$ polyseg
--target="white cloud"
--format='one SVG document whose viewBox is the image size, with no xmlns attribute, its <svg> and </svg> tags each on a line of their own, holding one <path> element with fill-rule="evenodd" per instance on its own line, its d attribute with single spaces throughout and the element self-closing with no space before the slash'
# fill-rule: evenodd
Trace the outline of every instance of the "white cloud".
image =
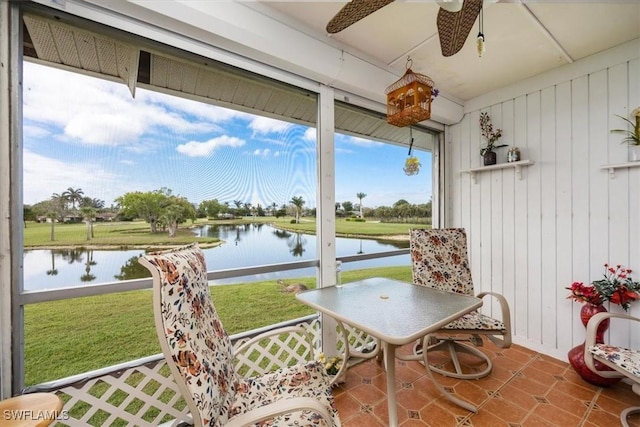
<svg viewBox="0 0 640 427">
<path fill-rule="evenodd" d="M 383 144 L 383 143 L 358 137 L 352 136 L 346 136 L 346 135 L 339 139 L 343 140 L 341 141 L 351 144 L 363 147 L 378 146 Z"/>
<path fill-rule="evenodd" d="M 294 124 L 270 118 L 264 117 L 254 117 L 249 124 L 249 128 L 253 130 L 255 134 L 263 134 L 272 133 L 283 132 L 287 130 L 293 126 Z"/>
<path fill-rule="evenodd" d="M 254 150 L 253 155 L 258 156 L 267 157 L 271 154 L 271 150 L 269 148 L 265 148 L 263 149 L 258 149 Z"/>
<path fill-rule="evenodd" d="M 23 198 L 25 204 L 33 204 L 50 198 L 53 193 L 61 193 L 70 187 L 81 188 L 87 197 L 102 199 L 107 205 L 111 204 L 114 198 L 126 192 L 131 188 L 136 188 L 132 182 L 105 169 L 99 165 L 88 162 L 76 162 L 60 161 L 24 149 L 23 154 L 24 165 L 23 170 L 24 179 Z"/>
<path fill-rule="evenodd" d="M 51 135 L 50 131 L 44 127 L 39 126 L 35 125 L 23 125 L 23 133 L 25 138 L 40 139 Z"/>
<path fill-rule="evenodd" d="M 250 114 L 239 111 L 216 106 L 204 103 L 201 101 L 194 101 L 189 99 L 165 95 L 165 94 L 144 90 L 136 97 L 141 101 L 147 102 L 154 105 L 167 106 L 174 110 L 180 111 L 193 116 L 203 121 L 215 123 L 228 122 L 234 119 L 243 119 L 249 121 L 254 117 Z"/>
<path fill-rule="evenodd" d="M 125 113 L 120 113 L 112 112 L 110 113 L 81 113 L 74 116 L 69 119 L 64 128 L 64 134 L 69 137 L 79 140 L 86 144 L 99 145 L 119 145 L 126 142 L 136 141 L 140 138 L 144 131 L 144 124 L 137 118 Z"/>
<path fill-rule="evenodd" d="M 314 142 L 316 141 L 317 133 L 315 128 L 310 127 L 305 130 L 303 138 L 308 141 Z"/>
<path fill-rule="evenodd" d="M 24 119 L 37 124 L 50 125 L 63 129 L 62 139 L 85 144 L 100 145 L 133 145 L 145 134 L 166 134 L 167 130 L 174 134 L 184 134 L 220 131 L 219 123 L 226 122 L 236 118 L 251 119 L 251 115 L 186 99 L 169 96 L 141 89 L 137 90 L 136 99 L 132 98 L 128 89 L 124 84 L 120 84 L 36 64 L 25 62 Z"/>
<path fill-rule="evenodd" d="M 209 157 L 217 148 L 225 146 L 234 147 L 240 147 L 246 144 L 245 140 L 235 137 L 230 137 L 225 135 L 223 136 L 217 137 L 204 142 L 190 141 L 185 144 L 178 145 L 176 148 L 177 151 L 190 157 Z"/>
</svg>

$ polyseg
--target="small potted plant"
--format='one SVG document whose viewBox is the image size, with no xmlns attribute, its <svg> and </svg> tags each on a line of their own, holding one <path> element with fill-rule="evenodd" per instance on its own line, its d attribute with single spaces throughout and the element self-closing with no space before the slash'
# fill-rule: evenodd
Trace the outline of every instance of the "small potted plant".
<svg viewBox="0 0 640 427">
<path fill-rule="evenodd" d="M 587 327 L 589 320 L 598 313 L 607 311 L 603 304 L 607 303 L 620 305 L 625 312 L 630 309 L 631 303 L 640 299 L 640 282 L 634 282 L 631 276 L 632 270 L 621 265 L 615 265 L 604 264 L 604 273 L 602 279 L 593 281 L 590 285 L 586 285 L 582 282 L 573 282 L 571 286 L 566 288 L 570 292 L 567 298 L 584 304 L 580 310 L 580 319 L 583 325 Z M 584 362 L 584 344 L 579 344 L 571 349 L 568 354 L 569 363 L 580 376 L 589 383 L 602 387 L 614 384 L 620 380 L 619 378 L 608 378 L 602 377 L 591 371 Z M 596 342 L 604 343 L 604 335 L 610 324 L 609 319 L 605 319 L 599 326 L 596 332 Z"/>
<path fill-rule="evenodd" d="M 614 129 L 610 131 L 613 133 L 622 133 L 626 135 L 624 139 L 620 142 L 628 144 L 629 152 L 629 161 L 640 161 L 640 106 L 632 111 L 630 117 L 634 119 L 634 121 L 628 119 L 619 115 L 615 115 L 622 119 L 632 126 L 632 130 L 626 129 Z"/>
<path fill-rule="evenodd" d="M 336 386 L 339 383 L 344 382 L 345 378 L 345 372 L 341 372 L 343 367 L 343 358 L 338 356 L 332 357 L 326 357 L 325 353 L 320 353 L 318 357 L 318 362 L 323 365 L 327 373 L 332 379 L 332 385 Z M 338 378 L 335 377 L 340 374 Z"/>
<path fill-rule="evenodd" d="M 496 156 L 495 149 L 508 146 L 505 144 L 496 145 L 497 141 L 502 135 L 502 130 L 497 127 L 494 131 L 490 116 L 485 112 L 480 113 L 480 127 L 482 136 L 487 140 L 487 145 L 481 148 L 480 153 L 483 158 L 483 164 L 486 166 L 496 164 Z"/>
</svg>

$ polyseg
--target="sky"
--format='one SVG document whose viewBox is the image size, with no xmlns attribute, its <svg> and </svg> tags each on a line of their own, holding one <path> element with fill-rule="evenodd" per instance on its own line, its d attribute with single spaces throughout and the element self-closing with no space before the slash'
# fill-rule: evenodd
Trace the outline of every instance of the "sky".
<svg viewBox="0 0 640 427">
<path fill-rule="evenodd" d="M 24 61 L 23 124 L 24 204 L 32 204 L 49 199 L 55 193 L 60 194 L 69 188 L 82 189 L 84 196 L 100 199 L 110 206 L 116 198 L 128 192 L 157 190 L 164 187 L 194 203 L 212 199 L 233 204 L 234 200 L 263 206 L 288 204 L 293 196 L 303 197 L 306 207 L 316 207 L 316 129 L 137 88 L 134 97 L 123 83 L 94 78 Z M 401 198 L 415 204 L 428 202 L 431 196 L 431 153 L 413 150 L 423 166 L 420 173 L 413 176 L 404 175 L 403 168 L 407 155 L 407 148 L 344 135 L 335 134 L 336 202 L 359 203 L 356 193 L 365 193 L 364 207 L 390 206 Z"/>
</svg>

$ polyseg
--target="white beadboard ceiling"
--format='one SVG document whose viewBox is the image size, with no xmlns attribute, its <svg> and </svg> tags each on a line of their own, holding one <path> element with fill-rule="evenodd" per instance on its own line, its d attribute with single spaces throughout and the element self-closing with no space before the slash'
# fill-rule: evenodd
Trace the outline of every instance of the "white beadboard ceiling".
<svg viewBox="0 0 640 427">
<path fill-rule="evenodd" d="M 311 126 L 316 126 L 317 100 L 315 95 L 305 91 L 193 55 L 183 54 L 179 57 L 149 47 L 147 42 L 142 48 L 129 39 L 125 41 L 100 32 L 78 27 L 58 16 L 54 19 L 34 14 L 24 14 L 25 33 L 24 59 L 127 84 L 133 97 L 138 86 L 165 93 L 252 113 Z M 437 138 L 435 134 L 415 128 L 411 136 L 408 128 L 400 128 L 387 124 L 384 116 L 338 102 L 335 111 L 335 127 L 341 133 L 401 145 L 409 145 L 412 135 L 415 148 L 431 150 Z"/>
<path fill-rule="evenodd" d="M 400 75 L 405 71 L 407 55 L 413 60 L 413 71 L 429 75 L 442 92 L 464 101 L 633 40 L 640 38 L 640 0 L 501 0 L 485 1 L 483 14 L 486 52 L 480 58 L 476 52 L 477 20 L 462 50 L 451 57 L 442 57 L 436 25 L 438 6 L 434 0 L 397 0 L 368 16 L 339 33 L 329 36 L 325 29 L 327 23 L 348 1 L 288 1 L 260 0 L 247 5 L 262 13 L 274 17 L 319 39 L 342 48 L 355 55 L 393 69 Z"/>
</svg>

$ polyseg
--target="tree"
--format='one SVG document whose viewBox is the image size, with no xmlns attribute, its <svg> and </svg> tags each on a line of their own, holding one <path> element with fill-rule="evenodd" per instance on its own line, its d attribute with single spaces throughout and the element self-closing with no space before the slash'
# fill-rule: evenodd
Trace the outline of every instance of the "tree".
<svg viewBox="0 0 640 427">
<path fill-rule="evenodd" d="M 177 233 L 178 223 L 185 214 L 184 207 L 177 204 L 172 204 L 165 208 L 161 218 L 164 223 L 168 226 L 169 237 L 175 237 Z"/>
<path fill-rule="evenodd" d="M 64 218 L 64 215 L 66 207 L 66 199 L 61 195 L 57 193 L 54 193 L 48 203 L 46 216 L 51 220 L 50 240 L 55 242 L 55 222 L 60 219 Z"/>
<path fill-rule="evenodd" d="M 83 198 L 84 193 L 82 189 L 78 188 L 79 189 L 74 189 L 70 186 L 67 190 L 62 193 L 62 195 L 70 204 L 71 202 L 72 210 L 76 210 L 76 202 L 80 202 Z"/>
<path fill-rule="evenodd" d="M 279 209 L 276 210 L 275 215 L 276 219 L 278 219 L 282 217 L 286 217 L 287 213 L 287 210 L 285 206 L 284 206 Z"/>
<path fill-rule="evenodd" d="M 345 213 L 345 215 L 349 215 L 353 210 L 353 203 L 349 201 L 345 201 L 347 202 L 342 202 L 342 206 Z"/>
<path fill-rule="evenodd" d="M 87 197 L 82 197 L 80 201 L 79 202 L 79 208 L 81 209 L 85 207 L 89 207 L 97 210 L 102 209 L 104 208 L 105 204 L 103 200 L 95 198 Z"/>
<path fill-rule="evenodd" d="M 126 216 L 141 218 L 150 224 L 151 232 L 155 234 L 158 230 L 158 222 L 163 214 L 165 209 L 171 204 L 170 195 L 171 197 L 171 190 L 166 188 L 161 189 L 149 192 L 129 192 L 115 199 L 120 205 L 121 213 Z"/>
<path fill-rule="evenodd" d="M 302 212 L 302 209 L 305 203 L 304 199 L 300 196 L 294 196 L 291 200 L 290 202 L 293 206 L 295 211 L 296 223 L 300 223 L 300 216 Z"/>
<path fill-rule="evenodd" d="M 366 197 L 367 195 L 364 193 L 360 192 L 356 195 L 359 200 L 359 203 L 360 217 L 363 218 L 363 212 L 362 199 Z"/>
<path fill-rule="evenodd" d="M 36 216 L 35 211 L 33 207 L 29 205 L 23 205 L 23 217 L 24 225 L 25 229 L 27 226 L 27 221 L 32 221 L 36 220 Z"/>
<path fill-rule="evenodd" d="M 47 270 L 46 273 L 48 275 L 54 276 L 58 274 L 58 271 L 55 266 L 55 255 L 54 251 L 50 251 L 51 255 L 51 269 Z"/>
<path fill-rule="evenodd" d="M 243 205 L 241 215 L 243 216 L 250 215 L 252 210 L 252 204 L 247 202 L 246 201 Z"/>
<path fill-rule="evenodd" d="M 87 250 L 85 268 L 85 274 L 83 274 L 80 278 L 82 282 L 89 282 L 95 280 L 96 276 L 92 274 L 91 273 L 91 267 L 96 265 L 98 263 L 93 260 L 93 250 Z"/>
<path fill-rule="evenodd" d="M 91 207 L 82 207 L 81 212 L 86 225 L 87 231 L 86 229 L 87 235 L 86 239 L 89 240 L 93 237 L 93 222 L 96 217 L 96 210 Z"/>
<path fill-rule="evenodd" d="M 220 213 L 226 210 L 226 205 L 220 204 L 216 198 L 212 200 L 206 200 L 200 203 L 199 210 L 204 210 L 208 218 L 214 218 L 218 217 Z"/>
<path fill-rule="evenodd" d="M 169 196 L 169 204 L 164 208 L 160 217 L 160 221 L 168 227 L 169 237 L 175 237 L 177 233 L 178 224 L 183 223 L 188 219 L 194 220 L 196 215 L 194 207 L 186 198 L 174 196 Z"/>
</svg>

